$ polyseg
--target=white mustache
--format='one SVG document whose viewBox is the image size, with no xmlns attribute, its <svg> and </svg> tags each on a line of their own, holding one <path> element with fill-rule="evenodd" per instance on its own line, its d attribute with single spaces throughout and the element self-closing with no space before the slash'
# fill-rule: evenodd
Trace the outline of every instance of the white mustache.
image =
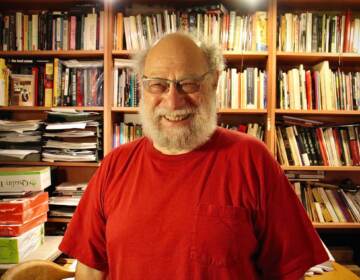
<svg viewBox="0 0 360 280">
<path fill-rule="evenodd" d="M 167 116 L 173 118 L 186 115 L 193 114 L 197 112 L 197 110 L 198 109 L 189 107 L 187 108 L 175 110 L 171 110 L 166 108 L 156 108 L 154 112 L 154 117 L 160 117 Z"/>
</svg>

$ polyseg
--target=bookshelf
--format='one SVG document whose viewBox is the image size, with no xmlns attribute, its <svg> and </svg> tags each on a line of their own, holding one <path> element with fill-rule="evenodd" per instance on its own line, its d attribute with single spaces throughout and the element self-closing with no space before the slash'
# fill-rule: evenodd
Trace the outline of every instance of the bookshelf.
<svg viewBox="0 0 360 280">
<path fill-rule="evenodd" d="M 359 69 L 360 54 L 351 53 L 293 52 L 278 51 L 277 43 L 278 31 L 277 16 L 286 11 L 305 11 L 309 8 L 314 11 L 339 10 L 353 9 L 360 12 L 359 0 L 342 0 L 340 8 L 338 0 L 269 0 L 261 8 L 268 12 L 267 31 L 267 51 L 224 51 L 224 56 L 228 64 L 238 68 L 249 65 L 262 67 L 267 73 L 267 109 L 218 109 L 219 120 L 223 120 L 233 123 L 258 122 L 265 125 L 265 143 L 272 153 L 276 154 L 276 120 L 281 116 L 286 115 L 295 116 L 335 123 L 345 122 L 350 120 L 359 122 L 360 111 L 332 110 L 287 110 L 277 108 L 277 72 L 282 67 L 296 66 L 301 63 L 310 66 L 327 59 L 332 65 L 340 65 L 352 69 Z M 113 132 L 113 124 L 129 115 L 136 116 L 138 108 L 120 107 L 114 107 L 112 103 L 113 99 L 113 62 L 115 58 L 128 58 L 135 52 L 122 49 L 114 50 L 114 24 L 116 11 L 123 11 L 125 6 L 132 3 L 152 5 L 157 4 L 166 4 L 176 6 L 196 4 L 206 4 L 206 1 L 198 0 L 175 1 L 165 0 L 148 1 L 144 0 L 125 1 L 127 2 L 113 1 L 106 1 L 103 5 L 105 14 L 104 19 L 104 49 L 91 51 L 79 50 L 56 51 L 50 50 L 26 51 L 0 51 L 0 58 L 22 57 L 57 58 L 69 59 L 73 58 L 90 59 L 104 59 L 104 97 L 103 106 L 92 107 L 72 107 L 76 109 L 87 111 L 97 111 L 103 113 L 103 142 L 104 156 L 112 150 Z M 70 176 L 75 181 L 90 177 L 99 165 L 98 163 L 57 162 L 53 163 L 41 162 L 12 162 L 11 165 L 44 165 L 56 167 Z M 335 179 L 351 177 L 356 183 L 360 183 L 360 166 L 283 166 L 283 170 L 312 171 L 325 171 L 328 178 Z M 8 107 L 0 107 L 0 114 L 6 113 L 17 119 L 44 118 L 44 113 L 50 107 L 24 107 L 10 106 Z M 65 0 L 33 0 L 30 5 L 38 5 L 38 10 L 47 9 L 58 9 L 65 10 L 78 3 L 100 3 L 99 1 Z M 333 230 L 350 229 L 357 235 L 360 228 L 360 223 L 314 223 L 315 228 L 323 230 Z M 0 12 L 11 10 L 23 10 L 29 7 L 28 0 L 6 0 L 0 2 Z M 229 5 L 229 9 L 236 9 L 241 11 L 242 7 L 238 7 L 237 1 L 233 0 L 222 1 L 223 5 Z M 78 171 L 84 169 L 88 170 L 85 175 Z M 0 165 L 10 164 L 7 162 L 0 162 Z"/>
</svg>

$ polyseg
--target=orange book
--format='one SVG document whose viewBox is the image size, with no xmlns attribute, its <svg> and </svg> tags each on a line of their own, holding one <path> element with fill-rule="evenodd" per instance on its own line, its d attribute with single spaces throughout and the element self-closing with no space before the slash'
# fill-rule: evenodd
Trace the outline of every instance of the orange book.
<svg viewBox="0 0 360 280">
<path fill-rule="evenodd" d="M 310 69 L 305 72 L 305 79 L 306 89 L 307 107 L 308 110 L 312 109 L 313 105 L 312 104 L 312 82 Z"/>
<path fill-rule="evenodd" d="M 123 24 L 123 13 L 119 12 L 116 17 L 116 50 L 122 50 L 123 48 L 123 31 L 124 33 Z"/>
</svg>

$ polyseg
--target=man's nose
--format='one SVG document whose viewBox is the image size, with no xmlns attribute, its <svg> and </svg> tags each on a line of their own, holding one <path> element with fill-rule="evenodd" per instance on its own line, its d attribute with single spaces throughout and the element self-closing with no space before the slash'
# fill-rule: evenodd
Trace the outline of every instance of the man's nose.
<svg viewBox="0 0 360 280">
<path fill-rule="evenodd" d="M 174 110 L 178 109 L 183 108 L 186 102 L 185 97 L 185 95 L 180 92 L 177 87 L 175 83 L 171 83 L 168 91 L 164 96 L 168 108 Z"/>
</svg>

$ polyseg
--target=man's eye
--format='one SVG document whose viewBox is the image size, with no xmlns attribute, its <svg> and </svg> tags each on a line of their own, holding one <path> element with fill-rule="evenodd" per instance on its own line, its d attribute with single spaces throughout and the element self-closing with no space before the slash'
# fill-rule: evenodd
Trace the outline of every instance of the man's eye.
<svg viewBox="0 0 360 280">
<path fill-rule="evenodd" d="M 158 82 L 150 82 L 149 84 L 149 88 L 153 91 L 165 91 L 167 87 L 167 84 L 166 83 Z"/>
<path fill-rule="evenodd" d="M 181 83 L 181 87 L 184 92 L 194 92 L 199 90 L 199 84 L 197 82 L 193 81 L 185 81 Z"/>
</svg>

